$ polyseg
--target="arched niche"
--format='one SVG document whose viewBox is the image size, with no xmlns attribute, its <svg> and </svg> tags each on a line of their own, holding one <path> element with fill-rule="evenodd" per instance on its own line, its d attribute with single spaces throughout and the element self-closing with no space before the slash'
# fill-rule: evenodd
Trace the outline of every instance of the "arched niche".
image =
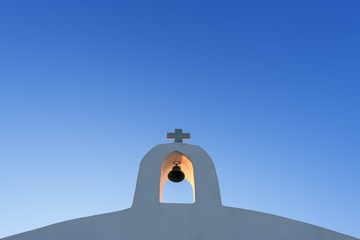
<svg viewBox="0 0 360 240">
<path fill-rule="evenodd" d="M 175 163 L 178 163 L 185 175 L 185 179 L 191 184 L 193 192 L 193 202 L 195 202 L 195 187 L 194 172 L 193 165 L 189 158 L 185 155 L 178 151 L 174 151 L 165 158 L 162 163 L 161 168 L 160 183 L 159 200 L 160 204 L 162 202 L 163 192 L 165 182 L 168 180 L 168 174 L 172 169 Z"/>
</svg>

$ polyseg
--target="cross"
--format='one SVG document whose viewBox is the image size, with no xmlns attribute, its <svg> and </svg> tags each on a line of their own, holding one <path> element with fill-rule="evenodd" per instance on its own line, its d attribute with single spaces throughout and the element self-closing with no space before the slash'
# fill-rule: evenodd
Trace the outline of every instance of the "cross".
<svg viewBox="0 0 360 240">
<path fill-rule="evenodd" d="M 183 134 L 182 129 L 175 129 L 175 133 L 169 133 L 168 131 L 167 135 L 167 139 L 175 139 L 175 142 L 180 143 L 184 142 L 183 141 L 183 139 L 190 139 L 190 133 L 184 133 Z"/>
</svg>

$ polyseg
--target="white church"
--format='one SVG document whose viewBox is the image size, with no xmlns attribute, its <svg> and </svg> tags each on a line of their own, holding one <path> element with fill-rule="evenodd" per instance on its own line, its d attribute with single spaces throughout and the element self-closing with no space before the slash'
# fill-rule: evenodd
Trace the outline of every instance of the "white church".
<svg viewBox="0 0 360 240">
<path fill-rule="evenodd" d="M 218 181 L 214 165 L 209 155 L 200 146 L 183 143 L 183 139 L 190 139 L 190 133 L 182 133 L 182 129 L 175 129 L 175 133 L 168 133 L 168 138 L 176 139 L 174 143 L 157 145 L 147 153 L 141 161 L 133 203 L 131 208 L 120 211 L 76 219 L 63 222 L 4 238 L 1 240 L 109 240 L 130 239 L 182 240 L 186 239 L 193 240 L 220 240 L 224 239 L 255 240 L 356 240 L 357 238 L 352 237 L 313 225 L 270 214 L 224 206 L 222 205 Z M 185 179 L 192 185 L 194 202 L 190 204 L 163 203 L 162 198 L 164 185 L 167 180 L 179 182 Z"/>
</svg>

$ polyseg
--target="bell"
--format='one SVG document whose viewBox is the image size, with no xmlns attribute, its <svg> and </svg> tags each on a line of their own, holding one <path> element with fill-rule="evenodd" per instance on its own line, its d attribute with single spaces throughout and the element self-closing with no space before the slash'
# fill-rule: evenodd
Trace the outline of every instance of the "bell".
<svg viewBox="0 0 360 240">
<path fill-rule="evenodd" d="M 168 174 L 168 179 L 173 182 L 177 182 L 176 183 L 180 182 L 185 178 L 185 174 L 182 172 L 180 167 L 176 165 L 172 169 Z"/>
</svg>

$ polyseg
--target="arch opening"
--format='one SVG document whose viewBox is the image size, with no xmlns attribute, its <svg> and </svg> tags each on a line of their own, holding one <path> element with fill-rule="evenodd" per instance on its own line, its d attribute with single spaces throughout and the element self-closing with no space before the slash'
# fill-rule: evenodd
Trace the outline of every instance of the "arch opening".
<svg viewBox="0 0 360 240">
<path fill-rule="evenodd" d="M 169 180 L 165 182 L 164 187 L 162 201 L 162 203 L 194 203 L 193 198 L 192 186 L 191 185 L 185 178 L 184 180 L 178 183 L 174 183 L 170 181 Z"/>
<path fill-rule="evenodd" d="M 166 189 L 168 189 L 168 185 L 179 184 L 181 185 L 177 186 L 171 187 L 171 189 L 176 191 L 176 188 L 182 191 L 187 188 L 186 187 L 186 181 L 191 184 L 192 189 L 193 203 L 195 202 L 195 187 L 194 174 L 193 165 L 189 158 L 180 152 L 176 151 L 174 151 L 165 158 L 162 163 L 161 170 L 160 183 L 160 187 L 159 202 L 163 204 L 163 195 L 165 182 L 166 184 L 167 185 Z M 178 163 L 185 175 L 185 179 L 180 183 L 173 183 L 168 180 L 168 175 L 168 174 L 172 169 L 175 165 L 175 163 Z M 179 201 L 174 200 L 176 201 L 171 201 L 174 202 L 179 203 Z M 181 202 L 184 203 L 190 203 L 187 201 L 185 202 Z M 167 181 L 169 181 L 169 183 L 166 183 Z M 174 198 L 169 198 L 172 199 Z"/>
</svg>

